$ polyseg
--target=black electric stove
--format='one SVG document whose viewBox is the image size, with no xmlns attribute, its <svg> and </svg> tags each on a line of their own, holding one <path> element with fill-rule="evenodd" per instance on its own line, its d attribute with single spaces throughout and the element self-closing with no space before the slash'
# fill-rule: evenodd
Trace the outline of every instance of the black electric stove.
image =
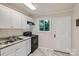
<svg viewBox="0 0 79 59">
<path fill-rule="evenodd" d="M 38 47 L 38 35 L 32 34 L 32 32 L 28 31 L 29 32 L 24 32 L 23 35 L 26 36 L 30 36 L 31 38 L 31 53 L 33 53 Z"/>
</svg>

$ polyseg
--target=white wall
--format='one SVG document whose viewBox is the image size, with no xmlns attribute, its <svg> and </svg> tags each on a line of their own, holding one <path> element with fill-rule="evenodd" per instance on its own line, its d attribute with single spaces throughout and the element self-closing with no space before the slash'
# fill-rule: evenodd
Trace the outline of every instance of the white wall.
<svg viewBox="0 0 79 59">
<path fill-rule="evenodd" d="M 35 21 L 35 25 L 36 23 L 34 31 L 36 32 L 34 33 L 39 35 L 39 47 L 50 48 L 52 48 L 53 45 L 51 43 L 53 42 L 51 41 L 52 39 L 51 33 L 52 34 L 51 30 L 48 32 L 40 32 L 38 28 L 39 28 L 39 19 L 41 18 L 37 18 Z M 52 19 L 50 17 L 50 23 Z M 43 16 L 43 18 L 44 18 L 44 17 Z M 47 18 L 47 17 L 46 16 L 46 18 Z"/>
<path fill-rule="evenodd" d="M 79 57 L 79 27 L 76 27 L 76 19 L 79 18 L 79 4 L 76 4 L 73 8 L 73 10 L 69 12 L 66 12 L 62 14 L 60 13 L 61 14 L 52 15 L 52 22 L 53 22 L 53 16 L 62 16 L 71 15 L 72 17 L 72 25 L 71 23 L 72 29 L 72 43 L 71 41 L 72 45 L 72 53 L 74 53 L 74 55 L 78 55 Z M 39 36 L 39 46 L 42 47 L 47 48 L 51 48 L 56 45 L 52 45 L 50 44 L 54 42 L 51 42 L 51 37 L 53 40 L 51 33 L 49 32 L 38 32 L 37 29 L 35 29 L 35 34 L 36 32 Z M 36 23 L 37 24 L 39 24 L 37 22 L 38 20 L 37 21 L 38 17 L 35 21 Z M 38 26 L 36 25 L 36 27 Z M 52 27 L 53 29 L 53 26 Z M 52 24 L 53 24 L 53 23 L 52 23 Z"/>
<path fill-rule="evenodd" d="M 76 54 L 74 55 L 79 55 L 79 27 L 76 27 L 76 19 L 79 18 L 79 4 L 76 4 L 73 9 L 73 13 L 72 22 L 72 51 Z"/>
<path fill-rule="evenodd" d="M 53 38 L 54 34 L 53 28 L 54 30 L 53 21 L 53 17 L 56 16 L 71 16 L 72 12 L 71 14 L 72 11 L 67 11 L 69 12 L 65 11 L 67 12 L 57 14 L 50 16 L 51 19 L 51 31 L 49 32 L 39 32 L 38 30 L 39 22 L 38 24 L 39 18 L 43 18 L 46 16 L 42 17 L 35 18 L 37 19 L 35 20 L 34 20 L 36 25 L 35 26 L 34 32 L 39 35 L 39 47 L 47 48 L 52 49 L 53 49 L 55 45 L 54 44 L 54 36 Z M 49 16 L 48 16 L 45 17 L 49 17 Z"/>
</svg>

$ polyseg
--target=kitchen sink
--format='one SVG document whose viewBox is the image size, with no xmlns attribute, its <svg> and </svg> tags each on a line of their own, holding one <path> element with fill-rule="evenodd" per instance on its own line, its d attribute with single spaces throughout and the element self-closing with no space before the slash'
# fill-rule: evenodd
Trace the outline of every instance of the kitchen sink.
<svg viewBox="0 0 79 59">
<path fill-rule="evenodd" d="M 24 40 L 22 38 L 14 37 L 10 37 L 5 39 L 0 40 L 0 45 L 4 45 L 7 44 L 12 43 L 19 40 Z"/>
<path fill-rule="evenodd" d="M 5 41 L 0 41 L 1 46 L 2 45 L 14 42 L 15 41 L 11 41 L 3 40 Z"/>
</svg>

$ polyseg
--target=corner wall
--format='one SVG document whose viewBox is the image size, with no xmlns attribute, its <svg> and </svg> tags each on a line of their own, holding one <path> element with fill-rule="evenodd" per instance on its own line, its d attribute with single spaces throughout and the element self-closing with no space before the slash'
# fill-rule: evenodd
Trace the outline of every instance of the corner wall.
<svg viewBox="0 0 79 59">
<path fill-rule="evenodd" d="M 76 19 L 78 19 L 79 17 L 79 4 L 76 4 L 73 8 L 72 23 L 72 50 L 74 54 L 79 56 L 79 27 L 76 27 Z"/>
</svg>

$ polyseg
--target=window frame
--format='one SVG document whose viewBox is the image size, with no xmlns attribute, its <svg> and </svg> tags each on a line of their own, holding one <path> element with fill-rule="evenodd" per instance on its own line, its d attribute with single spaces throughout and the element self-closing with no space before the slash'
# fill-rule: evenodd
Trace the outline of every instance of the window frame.
<svg viewBox="0 0 79 59">
<path fill-rule="evenodd" d="M 41 32 L 51 32 L 51 26 L 52 22 L 51 24 L 51 18 L 50 17 L 46 17 L 44 18 L 39 18 L 38 25 L 38 31 Z M 40 25 L 39 25 L 41 20 L 43 19 L 48 19 L 49 21 L 49 31 L 45 31 L 44 29 L 44 31 L 40 31 Z"/>
</svg>

